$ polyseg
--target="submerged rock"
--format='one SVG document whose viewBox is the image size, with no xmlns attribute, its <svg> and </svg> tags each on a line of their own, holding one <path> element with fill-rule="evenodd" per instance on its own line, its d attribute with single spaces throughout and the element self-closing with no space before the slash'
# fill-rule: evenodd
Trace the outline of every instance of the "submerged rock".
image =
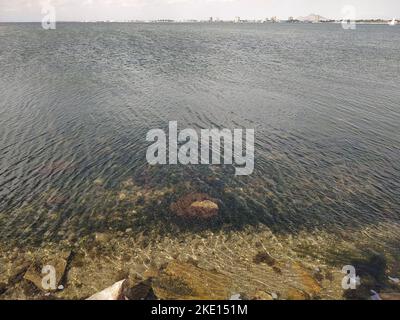
<svg viewBox="0 0 400 320">
<path fill-rule="evenodd" d="M 293 263 L 292 268 L 292 272 L 294 273 L 295 277 L 301 286 L 304 292 L 311 297 L 316 296 L 321 292 L 322 288 L 320 284 L 318 282 L 311 274 L 308 270 L 299 263 L 295 262 L 297 263 Z"/>
<path fill-rule="evenodd" d="M 30 265 L 24 276 L 24 279 L 29 281 L 35 285 L 39 289 L 43 291 L 62 289 L 64 288 L 60 284 L 65 272 L 67 265 L 67 259 L 60 258 L 44 264 L 36 262 Z M 44 270 L 44 266 L 50 266 L 54 268 L 55 274 L 55 288 L 48 289 L 43 286 L 43 282 L 45 278 L 49 273 L 49 269 Z M 46 273 L 42 273 L 43 270 Z"/>
<path fill-rule="evenodd" d="M 253 262 L 257 264 L 265 263 L 271 267 L 275 265 L 276 261 L 268 252 L 260 252 L 253 258 Z"/>
<path fill-rule="evenodd" d="M 260 300 L 265 301 L 270 300 L 274 300 L 273 296 L 270 294 L 264 291 L 259 290 L 259 291 L 256 292 L 251 299 L 254 300 Z"/>
<path fill-rule="evenodd" d="M 4 283 L 0 283 L 0 295 L 1 295 L 7 291 L 7 285 Z"/>
<path fill-rule="evenodd" d="M 95 232 L 94 235 L 94 239 L 96 243 L 101 244 L 105 244 L 109 242 L 113 237 L 111 234 L 107 233 Z"/>
<path fill-rule="evenodd" d="M 287 293 L 287 300 L 308 300 L 310 299 L 310 295 L 307 293 L 303 291 L 296 288 L 290 288 Z"/>
<path fill-rule="evenodd" d="M 381 300 L 393 300 L 400 301 L 400 293 L 379 293 L 379 298 L 380 296 Z"/>
<path fill-rule="evenodd" d="M 125 300 L 125 293 L 128 288 L 128 280 L 125 279 L 120 281 L 105 289 L 97 293 L 86 299 L 87 300 Z"/>
<path fill-rule="evenodd" d="M 30 263 L 28 262 L 24 262 L 20 265 L 17 265 L 8 280 L 8 284 L 9 286 L 13 286 L 15 285 L 23 279 L 24 275 L 29 268 L 30 267 Z"/>
<path fill-rule="evenodd" d="M 218 215 L 219 207 L 216 199 L 214 199 L 205 194 L 196 193 L 190 194 L 178 199 L 178 201 L 172 204 L 171 204 L 170 208 L 173 213 L 180 217 L 189 218 L 197 218 L 206 219 L 214 217 Z"/>
<path fill-rule="evenodd" d="M 127 290 L 126 294 L 126 298 L 130 300 L 156 300 L 157 298 L 154 293 L 152 286 L 152 279 L 147 279 L 147 280 L 140 282 L 128 290 Z"/>
<path fill-rule="evenodd" d="M 99 186 L 103 186 L 104 184 L 104 180 L 102 178 L 98 178 L 93 181 L 94 185 Z"/>
<path fill-rule="evenodd" d="M 231 296 L 230 291 L 231 282 L 226 276 L 217 272 L 212 272 L 201 269 L 191 264 L 186 263 L 170 262 L 157 278 L 154 279 L 152 284 L 155 295 L 160 299 L 165 300 L 226 300 Z"/>
<path fill-rule="evenodd" d="M 217 204 L 209 200 L 205 200 L 203 201 L 198 201 L 194 202 L 189 206 L 188 211 L 189 215 L 194 216 L 198 216 L 206 218 L 214 216 L 218 214 L 218 210 L 219 208 Z"/>
<path fill-rule="evenodd" d="M 45 175 L 55 174 L 69 170 L 75 168 L 75 164 L 73 162 L 69 162 L 60 160 L 48 164 L 39 170 L 40 174 Z"/>
<path fill-rule="evenodd" d="M 49 207 L 61 206 L 62 205 L 67 201 L 67 198 L 60 194 L 55 193 L 50 196 L 50 197 L 46 199 L 46 205 Z"/>
</svg>

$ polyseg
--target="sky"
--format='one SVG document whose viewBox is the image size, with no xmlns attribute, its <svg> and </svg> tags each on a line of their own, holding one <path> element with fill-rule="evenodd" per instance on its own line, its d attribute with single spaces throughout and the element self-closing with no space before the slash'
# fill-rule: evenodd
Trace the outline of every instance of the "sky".
<svg viewBox="0 0 400 320">
<path fill-rule="evenodd" d="M 41 21 L 43 16 L 41 12 L 42 7 L 41 3 L 50 1 L 56 10 L 57 21 L 82 21 L 113 20 L 117 21 L 132 20 L 172 19 L 176 20 L 185 19 L 206 19 L 212 17 L 228 20 L 233 20 L 237 15 L 242 19 L 262 19 L 269 17 L 276 16 L 281 19 L 286 19 L 290 16 L 296 17 L 309 15 L 311 13 L 319 14 L 327 18 L 338 19 L 342 17 L 342 8 L 347 5 L 355 6 L 357 19 L 376 18 L 390 19 L 395 18 L 400 20 L 400 0 L 0 0 L 0 21 Z"/>
</svg>

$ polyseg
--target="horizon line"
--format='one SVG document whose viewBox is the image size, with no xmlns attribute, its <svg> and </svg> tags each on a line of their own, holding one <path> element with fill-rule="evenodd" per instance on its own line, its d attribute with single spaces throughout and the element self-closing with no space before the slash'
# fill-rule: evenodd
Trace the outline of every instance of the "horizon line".
<svg viewBox="0 0 400 320">
<path fill-rule="evenodd" d="M 240 19 L 240 21 L 234 21 L 237 19 L 219 19 L 215 17 L 210 17 L 207 19 L 179 18 L 180 19 L 165 18 L 143 19 L 125 19 L 121 20 L 111 19 L 89 20 L 59 20 L 55 22 L 60 23 L 93 23 L 97 22 L 116 23 L 136 23 L 165 22 L 173 22 L 180 23 L 187 22 L 216 23 L 231 22 L 239 24 L 249 22 L 259 22 L 257 23 L 273 22 L 277 23 L 290 21 L 304 23 L 315 23 L 334 22 L 338 22 L 343 21 L 343 19 L 337 18 L 325 18 L 322 20 L 317 21 L 305 20 L 300 20 L 297 18 L 289 19 L 290 17 L 286 19 L 282 19 L 275 17 L 277 20 L 275 21 L 272 20 L 273 17 L 266 19 L 259 19 L 255 18 L 249 19 Z M 0 23 L 41 23 L 43 20 L 0 20 Z M 393 19 L 400 21 L 400 19 L 396 18 L 379 18 L 375 17 L 373 18 L 365 18 L 355 19 L 356 22 L 363 21 L 390 21 Z M 217 19 L 219 20 L 210 20 L 210 18 Z"/>
</svg>

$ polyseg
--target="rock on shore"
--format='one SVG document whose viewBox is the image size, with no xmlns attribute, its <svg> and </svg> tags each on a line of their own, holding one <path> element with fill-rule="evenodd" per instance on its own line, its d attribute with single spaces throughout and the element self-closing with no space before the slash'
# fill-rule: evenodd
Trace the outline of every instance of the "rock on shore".
<svg viewBox="0 0 400 320">
<path fill-rule="evenodd" d="M 87 300 L 125 300 L 125 295 L 124 293 L 127 289 L 129 285 L 128 286 L 128 282 L 126 279 L 120 281 L 105 289 L 97 293 L 86 299 Z"/>
</svg>

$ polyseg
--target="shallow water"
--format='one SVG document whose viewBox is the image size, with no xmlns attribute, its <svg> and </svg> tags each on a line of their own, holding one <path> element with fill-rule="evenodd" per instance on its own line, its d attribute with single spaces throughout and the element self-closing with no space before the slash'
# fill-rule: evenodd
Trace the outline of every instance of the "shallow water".
<svg viewBox="0 0 400 320">
<path fill-rule="evenodd" d="M 145 243 L 136 250 L 169 250 L 183 241 L 188 252 L 196 252 L 194 239 L 198 236 L 208 243 L 218 238 L 215 247 L 219 261 L 229 241 L 224 238 L 230 234 L 237 235 L 237 240 L 229 245 L 261 241 L 270 252 L 278 244 L 269 241 L 259 229 L 268 230 L 279 244 L 282 260 L 294 255 L 300 260 L 322 261 L 335 267 L 350 263 L 348 255 L 382 254 L 395 265 L 399 262 L 400 190 L 400 55 L 400 28 L 385 26 L 358 26 L 356 31 L 343 30 L 339 25 L 308 25 L 272 24 L 262 25 L 206 24 L 59 24 L 54 32 L 43 31 L 38 24 L 0 24 L 0 238 L 6 247 L 44 246 L 59 243 L 70 244 L 99 232 L 129 232 L 125 238 L 144 237 Z M 146 134 L 150 129 L 167 127 L 171 120 L 177 120 L 180 128 L 254 128 L 256 132 L 255 172 L 250 177 L 235 177 L 232 166 L 172 166 L 150 167 L 146 161 Z M 172 202 L 190 192 L 206 193 L 222 202 L 219 217 L 200 223 L 180 220 L 168 209 Z M 244 245 L 243 251 L 228 254 L 233 261 L 239 261 L 250 249 Z M 257 272 L 249 272 L 249 277 L 258 280 Z"/>
</svg>

